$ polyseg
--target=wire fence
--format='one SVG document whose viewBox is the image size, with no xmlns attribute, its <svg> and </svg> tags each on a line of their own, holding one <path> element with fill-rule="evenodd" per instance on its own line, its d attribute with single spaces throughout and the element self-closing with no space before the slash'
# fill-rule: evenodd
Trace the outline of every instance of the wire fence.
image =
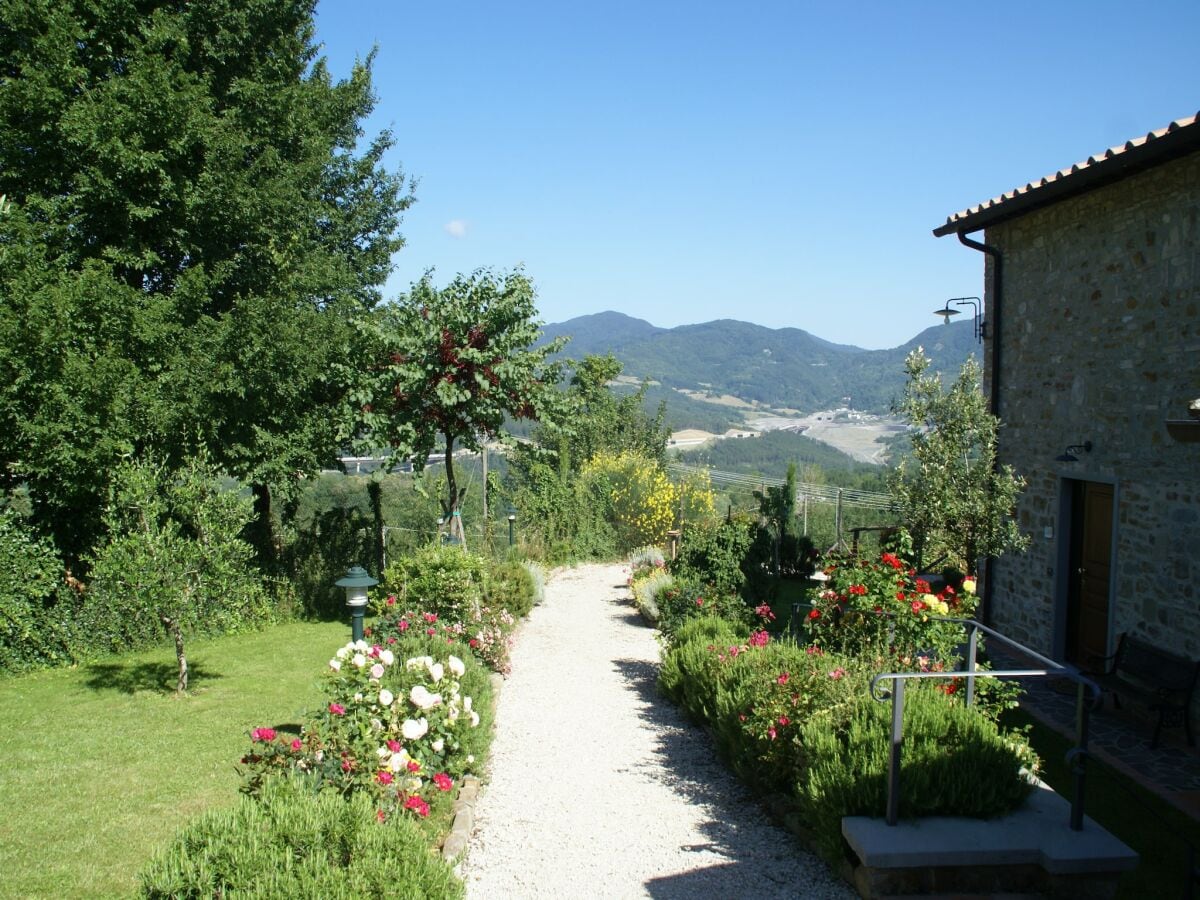
<svg viewBox="0 0 1200 900">
<path fill-rule="evenodd" d="M 886 493 L 845 488 L 830 485 L 799 482 L 797 486 L 796 500 L 799 505 L 807 498 L 811 502 L 837 503 L 876 510 L 890 510 L 894 507 L 891 495 Z M 670 473 L 682 476 L 706 473 L 714 484 L 743 488 L 748 491 L 768 487 L 779 487 L 786 483 L 784 479 L 748 475 L 671 462 L 667 467 Z"/>
</svg>

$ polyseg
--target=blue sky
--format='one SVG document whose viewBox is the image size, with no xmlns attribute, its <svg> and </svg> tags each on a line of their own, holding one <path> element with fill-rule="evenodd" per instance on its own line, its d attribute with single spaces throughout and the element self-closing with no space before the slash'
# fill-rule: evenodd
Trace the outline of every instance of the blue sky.
<svg viewBox="0 0 1200 900">
<path fill-rule="evenodd" d="M 937 321 L 930 313 L 948 297 L 983 294 L 981 255 L 930 232 L 948 215 L 1200 109 L 1200 2 L 813 3 L 809 2 L 402 2 L 321 0 L 317 34 L 335 76 L 346 76 L 354 60 L 377 48 L 373 79 L 380 102 L 366 129 L 392 128 L 397 144 L 387 164 L 419 180 L 387 296 L 400 294 L 429 268 L 441 284 L 458 272 L 523 265 L 538 287 L 540 317 L 550 323 L 611 308 L 665 327 L 725 318 L 806 330 L 828 340 L 873 348 L 896 346 Z"/>
</svg>

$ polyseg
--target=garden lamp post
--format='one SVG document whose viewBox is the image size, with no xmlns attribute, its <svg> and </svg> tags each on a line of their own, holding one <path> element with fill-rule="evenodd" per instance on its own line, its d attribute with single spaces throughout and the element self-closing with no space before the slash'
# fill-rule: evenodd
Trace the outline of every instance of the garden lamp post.
<svg viewBox="0 0 1200 900">
<path fill-rule="evenodd" d="M 346 593 L 346 604 L 351 613 L 352 639 L 355 643 L 363 639 L 363 620 L 368 600 L 367 589 L 377 584 L 377 580 L 372 578 L 361 566 L 354 566 L 349 569 L 344 577 L 336 581 L 335 585 L 344 589 Z"/>
<path fill-rule="evenodd" d="M 514 533 L 516 518 L 515 510 L 511 505 L 508 509 L 508 514 L 507 518 L 508 522 L 508 544 L 511 549 L 514 545 Z"/>
</svg>

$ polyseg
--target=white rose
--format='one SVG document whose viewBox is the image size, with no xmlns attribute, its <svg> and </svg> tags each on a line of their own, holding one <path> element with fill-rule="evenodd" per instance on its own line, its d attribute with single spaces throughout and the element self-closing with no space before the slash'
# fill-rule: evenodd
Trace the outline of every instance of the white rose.
<svg viewBox="0 0 1200 900">
<path fill-rule="evenodd" d="M 338 660 L 342 660 L 346 659 L 350 652 L 350 644 L 337 650 L 335 655 Z"/>
<path fill-rule="evenodd" d="M 405 789 L 410 793 L 414 793 L 420 790 L 422 786 L 422 782 L 420 778 L 414 776 L 405 780 L 404 785 Z"/>
<path fill-rule="evenodd" d="M 423 685 L 416 685 L 411 689 L 409 697 L 412 703 L 421 709 L 429 709 L 441 703 L 442 699 L 440 695 L 430 693 Z"/>
<path fill-rule="evenodd" d="M 378 701 L 381 706 L 387 707 L 391 705 L 394 699 L 394 697 L 392 693 L 386 689 L 381 689 L 378 696 Z"/>
<path fill-rule="evenodd" d="M 474 763 L 475 759 L 474 755 L 472 754 L 468 755 L 466 760 L 468 764 L 470 764 Z"/>
<path fill-rule="evenodd" d="M 386 758 L 390 755 L 390 751 L 386 746 L 382 746 L 377 749 L 377 756 L 382 760 Z"/>
<path fill-rule="evenodd" d="M 383 725 L 381 721 L 376 718 L 372 718 L 370 721 L 371 728 L 376 731 L 383 731 Z"/>
<path fill-rule="evenodd" d="M 472 698 L 469 696 L 465 696 L 463 699 L 463 706 L 464 710 L 468 712 L 472 711 Z"/>
<path fill-rule="evenodd" d="M 335 671 L 339 671 L 341 667 L 341 661 L 336 658 L 330 660 L 329 665 L 331 669 Z"/>
<path fill-rule="evenodd" d="M 380 652 L 379 657 L 382 663 L 387 666 L 392 666 L 395 661 L 394 653 L 390 650 L 385 649 Z"/>
<path fill-rule="evenodd" d="M 444 668 L 442 664 L 438 663 L 434 663 L 429 668 L 429 672 L 435 684 L 441 681 L 444 676 Z"/>
<path fill-rule="evenodd" d="M 406 751 L 402 751 L 392 754 L 388 762 L 388 769 L 394 773 L 398 773 L 407 769 L 407 763 L 411 760 Z"/>
<path fill-rule="evenodd" d="M 477 727 L 480 721 L 479 713 L 472 711 L 470 714 L 471 724 L 472 727 Z"/>
<path fill-rule="evenodd" d="M 439 754 L 443 752 L 444 748 L 444 739 L 439 738 L 432 743 L 432 749 Z"/>
<path fill-rule="evenodd" d="M 352 646 L 355 649 L 364 652 L 364 653 L 370 650 L 370 645 L 365 642 L 367 641 L 359 639 L 361 640 L 353 643 Z"/>
<path fill-rule="evenodd" d="M 452 655 L 448 658 L 448 665 L 450 670 L 455 677 L 461 678 L 465 672 L 465 665 L 462 660 Z"/>
<path fill-rule="evenodd" d="M 354 702 L 360 702 L 363 700 L 363 696 L 361 692 L 359 692 L 354 695 Z"/>
<path fill-rule="evenodd" d="M 366 658 L 364 654 L 360 653 L 356 653 L 351 660 L 356 667 L 360 668 L 364 667 L 366 663 Z"/>
<path fill-rule="evenodd" d="M 423 718 L 417 720 L 408 719 L 404 721 L 401 727 L 401 732 L 405 739 L 412 741 L 417 740 L 424 736 L 428 731 L 428 724 L 427 719 Z"/>
</svg>

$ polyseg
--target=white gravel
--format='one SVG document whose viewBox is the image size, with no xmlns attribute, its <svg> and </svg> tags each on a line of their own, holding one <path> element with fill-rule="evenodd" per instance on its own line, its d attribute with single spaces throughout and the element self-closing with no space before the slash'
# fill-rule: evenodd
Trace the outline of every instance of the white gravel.
<svg viewBox="0 0 1200 900">
<path fill-rule="evenodd" d="M 520 630 L 513 656 L 513 672 L 500 693 L 490 779 L 479 799 L 475 829 L 463 867 L 468 897 L 477 900 L 543 897 L 763 898 L 778 897 L 851 898 L 857 896 L 787 832 L 773 825 L 749 792 L 716 760 L 709 736 L 684 720 L 673 705 L 655 693 L 659 645 L 627 599 L 626 572 L 621 565 L 586 565 L 560 573 L 547 584 L 546 598 Z"/>
</svg>

